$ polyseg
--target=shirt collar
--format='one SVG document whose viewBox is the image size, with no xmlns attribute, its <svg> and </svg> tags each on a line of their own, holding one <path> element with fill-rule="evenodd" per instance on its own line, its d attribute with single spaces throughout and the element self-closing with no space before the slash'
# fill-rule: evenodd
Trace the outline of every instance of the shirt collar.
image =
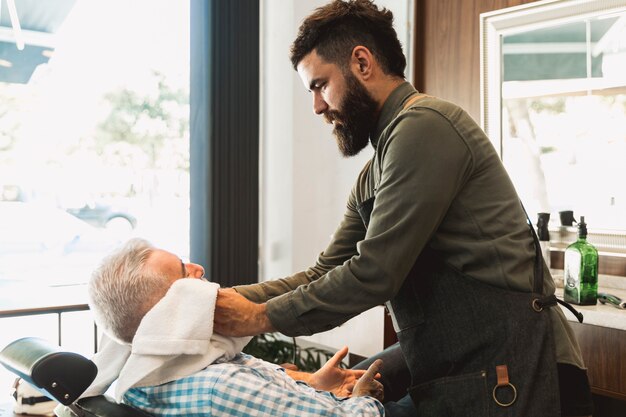
<svg viewBox="0 0 626 417">
<path fill-rule="evenodd" d="M 404 102 L 417 91 L 410 83 L 405 81 L 393 90 L 385 102 L 380 112 L 380 115 L 375 129 L 373 133 L 370 137 L 371 142 L 373 147 L 376 149 L 382 132 L 387 126 L 398 114 L 402 109 Z"/>
</svg>

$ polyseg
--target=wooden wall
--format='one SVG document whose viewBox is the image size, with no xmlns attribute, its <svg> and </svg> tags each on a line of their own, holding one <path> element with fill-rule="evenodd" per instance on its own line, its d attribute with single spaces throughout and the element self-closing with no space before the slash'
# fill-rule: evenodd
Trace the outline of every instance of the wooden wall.
<svg viewBox="0 0 626 417">
<path fill-rule="evenodd" d="M 418 90 L 453 102 L 461 106 L 478 122 L 480 121 L 480 72 L 479 33 L 479 15 L 482 13 L 532 2 L 528 0 L 416 0 L 415 7 L 416 21 L 415 40 L 416 50 L 414 66 L 415 70 L 414 84 Z"/>
</svg>

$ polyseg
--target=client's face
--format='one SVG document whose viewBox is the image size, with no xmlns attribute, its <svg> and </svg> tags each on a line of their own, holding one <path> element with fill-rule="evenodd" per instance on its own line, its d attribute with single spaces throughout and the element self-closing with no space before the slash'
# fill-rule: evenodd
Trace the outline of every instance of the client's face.
<svg viewBox="0 0 626 417">
<path fill-rule="evenodd" d="M 146 266 L 154 271 L 158 271 L 166 275 L 171 281 L 171 283 L 181 278 L 202 278 L 204 275 L 204 268 L 200 265 L 193 263 L 185 263 L 177 256 L 167 251 L 159 249 L 155 249 L 146 262 Z"/>
</svg>

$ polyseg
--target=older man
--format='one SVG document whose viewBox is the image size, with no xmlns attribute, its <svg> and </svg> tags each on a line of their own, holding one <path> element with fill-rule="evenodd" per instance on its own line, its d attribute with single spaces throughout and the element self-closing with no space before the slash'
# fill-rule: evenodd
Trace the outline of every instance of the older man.
<svg viewBox="0 0 626 417">
<path fill-rule="evenodd" d="M 342 349 L 320 370 L 312 374 L 292 371 L 239 352 L 244 343 L 212 334 L 212 309 L 203 305 L 208 297 L 217 297 L 217 285 L 203 280 L 204 270 L 200 265 L 184 262 L 174 254 L 154 247 L 145 240 L 135 238 L 106 258 L 94 273 L 89 283 L 90 306 L 95 315 L 97 324 L 113 339 L 104 348 L 105 358 L 109 349 L 111 361 L 100 359 L 103 375 L 119 376 L 118 385 L 123 401 L 156 416 L 176 415 L 227 416 L 257 415 L 270 416 L 382 416 L 383 408 L 377 398 L 382 399 L 382 386 L 374 378 L 380 366 L 380 361 L 366 371 L 353 371 L 339 368 L 338 364 L 347 353 L 347 348 Z"/>
</svg>

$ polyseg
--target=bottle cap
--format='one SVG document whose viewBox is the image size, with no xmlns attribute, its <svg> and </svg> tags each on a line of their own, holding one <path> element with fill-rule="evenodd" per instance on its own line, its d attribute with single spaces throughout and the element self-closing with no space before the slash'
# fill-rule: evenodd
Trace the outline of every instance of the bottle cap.
<svg viewBox="0 0 626 417">
<path fill-rule="evenodd" d="M 580 221 L 578 224 L 578 234 L 579 238 L 586 238 L 587 236 L 587 225 L 584 220 L 584 216 L 582 216 L 580 217 Z"/>
</svg>

